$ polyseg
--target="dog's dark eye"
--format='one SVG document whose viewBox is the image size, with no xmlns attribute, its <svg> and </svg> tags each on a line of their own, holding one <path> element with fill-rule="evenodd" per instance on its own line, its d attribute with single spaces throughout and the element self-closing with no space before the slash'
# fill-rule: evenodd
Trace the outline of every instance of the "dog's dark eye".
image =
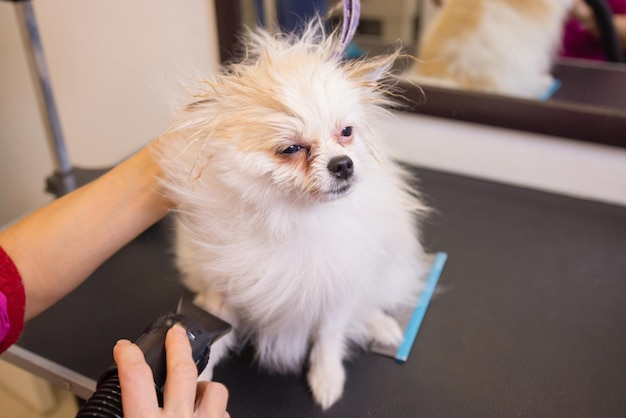
<svg viewBox="0 0 626 418">
<path fill-rule="evenodd" d="M 303 149 L 303 147 L 298 145 L 292 145 L 288 147 L 281 151 L 281 154 L 292 154 L 297 152 Z"/>
<path fill-rule="evenodd" d="M 341 132 L 341 136 L 345 137 L 349 137 L 352 136 L 353 131 L 353 127 L 352 126 L 348 126 L 344 128 L 343 129 Z"/>
</svg>

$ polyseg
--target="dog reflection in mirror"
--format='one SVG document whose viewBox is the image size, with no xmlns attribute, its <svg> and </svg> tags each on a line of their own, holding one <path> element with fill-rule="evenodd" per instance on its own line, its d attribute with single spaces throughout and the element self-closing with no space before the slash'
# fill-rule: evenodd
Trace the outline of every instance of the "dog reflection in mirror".
<svg viewBox="0 0 626 418">
<path fill-rule="evenodd" d="M 441 7 L 421 38 L 416 64 L 407 72 L 406 77 L 418 83 L 470 90 L 528 98 L 540 98 L 549 92 L 554 82 L 551 69 L 558 52 L 564 23 L 574 0 L 442 0 Z"/>
</svg>

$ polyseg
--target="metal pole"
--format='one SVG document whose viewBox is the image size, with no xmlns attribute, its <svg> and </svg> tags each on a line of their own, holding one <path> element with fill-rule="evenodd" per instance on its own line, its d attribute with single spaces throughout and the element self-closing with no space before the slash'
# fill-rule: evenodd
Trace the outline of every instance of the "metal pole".
<svg viewBox="0 0 626 418">
<path fill-rule="evenodd" d="M 56 176 L 60 178 L 62 185 L 61 195 L 76 188 L 76 181 L 72 173 L 72 167 L 68 155 L 50 82 L 46 63 L 31 0 L 16 2 L 16 12 L 31 70 L 34 81 L 35 89 L 46 133 L 53 157 L 53 162 Z"/>
</svg>

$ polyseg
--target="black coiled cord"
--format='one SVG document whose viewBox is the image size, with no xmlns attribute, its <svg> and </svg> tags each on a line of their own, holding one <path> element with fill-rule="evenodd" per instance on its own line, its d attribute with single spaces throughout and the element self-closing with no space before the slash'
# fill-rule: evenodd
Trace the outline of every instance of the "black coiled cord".
<svg viewBox="0 0 626 418">
<path fill-rule="evenodd" d="M 116 368 L 101 378 L 97 388 L 93 395 L 83 405 L 76 416 L 78 418 L 90 417 L 113 418 L 122 418 L 123 416 L 121 397 L 121 393 L 119 377 Z"/>
<path fill-rule="evenodd" d="M 592 9 L 601 35 L 601 38 L 606 55 L 607 61 L 612 62 L 624 63 L 626 60 L 623 51 L 621 42 L 613 21 L 613 12 L 606 0 L 585 0 L 588 6 Z"/>
</svg>

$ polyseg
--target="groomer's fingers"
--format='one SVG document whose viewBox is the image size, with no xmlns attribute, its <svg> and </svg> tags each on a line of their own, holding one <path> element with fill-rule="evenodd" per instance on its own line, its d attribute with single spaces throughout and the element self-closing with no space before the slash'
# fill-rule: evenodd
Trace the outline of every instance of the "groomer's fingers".
<svg viewBox="0 0 626 418">
<path fill-rule="evenodd" d="M 159 413 L 159 408 L 156 393 L 154 386 L 152 371 L 146 362 L 142 351 L 134 344 L 127 340 L 119 340 L 115 346 L 113 352 L 114 358 L 117 365 L 122 395 L 122 404 L 125 418 L 152 417 L 156 417 Z"/>
<path fill-rule="evenodd" d="M 163 408 L 166 416 L 171 417 L 189 417 L 193 414 L 198 374 L 197 369 L 193 361 L 190 344 L 186 332 L 182 327 L 175 325 L 167 332 L 165 343 L 166 357 L 167 377 L 164 390 Z"/>
<path fill-rule="evenodd" d="M 206 418 L 228 418 L 229 414 L 226 410 L 228 398 L 228 389 L 223 385 L 216 382 L 199 382 L 197 387 L 196 406 L 196 416 Z"/>
</svg>

